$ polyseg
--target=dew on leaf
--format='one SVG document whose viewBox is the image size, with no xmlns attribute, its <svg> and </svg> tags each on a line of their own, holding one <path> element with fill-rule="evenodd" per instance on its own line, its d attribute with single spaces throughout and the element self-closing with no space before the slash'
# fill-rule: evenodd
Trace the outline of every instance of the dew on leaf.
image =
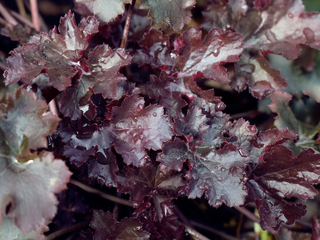
<svg viewBox="0 0 320 240">
<path fill-rule="evenodd" d="M 155 112 L 152 114 L 155 118 L 157 115 L 157 113 Z"/>
<path fill-rule="evenodd" d="M 308 44 L 309 43 L 313 42 L 315 41 L 315 37 L 314 32 L 309 28 L 307 27 L 303 29 L 303 32 L 306 38 Z"/>
<path fill-rule="evenodd" d="M 243 5 L 242 8 L 243 10 L 247 10 L 248 8 L 248 6 L 247 5 Z"/>
<path fill-rule="evenodd" d="M 238 149 L 239 154 L 243 157 L 247 157 L 246 151 L 244 149 L 240 148 L 241 149 Z"/>
<path fill-rule="evenodd" d="M 138 121 L 138 118 L 136 117 L 134 117 L 133 121 L 136 122 Z"/>
<path fill-rule="evenodd" d="M 256 131 L 256 127 L 253 125 L 249 125 L 251 126 L 248 126 L 249 131 L 253 133 L 257 132 Z"/>
<path fill-rule="evenodd" d="M 220 50 L 218 49 L 216 49 L 213 51 L 213 55 L 216 57 L 218 57 L 218 56 L 220 52 Z"/>
<path fill-rule="evenodd" d="M 141 129 L 143 127 L 140 125 L 138 125 L 138 128 Z"/>
<path fill-rule="evenodd" d="M 268 40 L 272 42 L 276 42 L 277 40 L 276 36 L 271 30 L 267 30 L 265 34 Z"/>
<path fill-rule="evenodd" d="M 288 13 L 288 17 L 291 18 L 293 18 L 293 14 L 292 13 Z"/>
<path fill-rule="evenodd" d="M 223 172 L 226 171 L 226 168 L 222 167 L 220 170 Z"/>
<path fill-rule="evenodd" d="M 149 118 L 152 116 L 149 114 L 146 116 Z"/>
<path fill-rule="evenodd" d="M 165 158 L 165 154 L 161 153 L 163 154 L 160 154 L 160 158 L 164 159 Z"/>
<path fill-rule="evenodd" d="M 222 102 L 218 103 L 215 107 L 216 112 L 217 111 L 221 111 L 227 106 Z"/>
<path fill-rule="evenodd" d="M 249 73 L 250 74 L 254 72 L 255 68 L 256 67 L 252 64 L 244 64 L 240 65 L 240 70 L 243 72 Z"/>
<path fill-rule="evenodd" d="M 141 111 L 143 108 L 143 104 L 138 104 L 138 107 Z"/>
<path fill-rule="evenodd" d="M 220 181 L 222 181 L 222 178 L 220 177 L 216 178 Z"/>
</svg>

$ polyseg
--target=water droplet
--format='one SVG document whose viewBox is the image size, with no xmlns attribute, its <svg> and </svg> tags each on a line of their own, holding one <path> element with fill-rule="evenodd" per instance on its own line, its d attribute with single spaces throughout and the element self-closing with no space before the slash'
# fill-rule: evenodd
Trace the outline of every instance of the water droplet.
<svg viewBox="0 0 320 240">
<path fill-rule="evenodd" d="M 250 74 L 254 72 L 255 68 L 256 67 L 252 64 L 243 64 L 241 65 L 240 66 L 240 70 L 242 71 Z"/>
<path fill-rule="evenodd" d="M 141 111 L 143 108 L 143 104 L 139 104 L 138 107 Z"/>
<path fill-rule="evenodd" d="M 172 58 L 176 58 L 177 55 L 173 53 L 170 53 L 170 57 Z"/>
<path fill-rule="evenodd" d="M 161 153 L 163 154 L 160 154 L 160 158 L 164 159 L 165 158 L 165 154 Z"/>
<path fill-rule="evenodd" d="M 213 55 L 216 57 L 219 55 L 220 51 L 219 49 L 215 49 L 213 52 Z"/>
<path fill-rule="evenodd" d="M 152 114 L 155 118 L 157 115 L 157 113 L 155 112 Z"/>
<path fill-rule="evenodd" d="M 226 27 L 227 29 L 231 28 L 230 24 L 227 24 Z"/>
<path fill-rule="evenodd" d="M 141 134 L 138 136 L 141 141 L 143 139 L 143 135 Z"/>
<path fill-rule="evenodd" d="M 271 30 L 267 30 L 265 34 L 268 40 L 272 42 L 276 42 L 277 40 L 276 36 Z"/>
<path fill-rule="evenodd" d="M 133 121 L 136 122 L 138 121 L 138 118 L 136 117 L 134 117 Z"/>
<path fill-rule="evenodd" d="M 292 13 L 288 13 L 288 17 L 291 18 L 293 18 L 293 14 Z"/>
<path fill-rule="evenodd" d="M 223 172 L 226 171 L 226 168 L 222 167 L 220 170 Z"/>
<path fill-rule="evenodd" d="M 146 116 L 149 118 L 152 116 L 149 114 Z"/>
<path fill-rule="evenodd" d="M 217 111 L 221 111 L 227 106 L 222 102 L 218 103 L 215 107 L 216 112 Z"/>
<path fill-rule="evenodd" d="M 213 167 L 216 169 L 218 169 L 218 166 Z"/>
<path fill-rule="evenodd" d="M 138 125 L 138 128 L 141 129 L 143 127 L 140 125 Z"/>
<path fill-rule="evenodd" d="M 222 181 L 222 178 L 220 177 L 216 178 L 219 180 L 217 181 Z"/>
<path fill-rule="evenodd" d="M 315 41 L 315 36 L 313 30 L 311 30 L 311 29 L 307 27 L 308 28 L 304 28 L 303 31 L 304 34 L 306 38 L 306 43 L 311 43 Z"/>
<path fill-rule="evenodd" d="M 251 133 L 255 133 L 256 131 L 256 127 L 254 125 L 250 125 L 249 127 L 248 125 L 248 128 Z"/>
<path fill-rule="evenodd" d="M 244 149 L 240 148 L 241 149 L 238 149 L 239 154 L 243 157 L 247 157 L 247 155 Z"/>
</svg>

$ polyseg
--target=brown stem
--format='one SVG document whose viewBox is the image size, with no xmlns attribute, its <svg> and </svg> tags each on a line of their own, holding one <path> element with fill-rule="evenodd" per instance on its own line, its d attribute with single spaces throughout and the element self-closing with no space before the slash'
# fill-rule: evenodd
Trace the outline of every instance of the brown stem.
<svg viewBox="0 0 320 240">
<path fill-rule="evenodd" d="M 75 180 L 71 179 L 70 182 L 72 184 L 79 187 L 85 191 L 91 193 L 99 195 L 101 197 L 114 202 L 131 207 L 133 207 L 133 205 L 130 201 L 117 197 L 114 196 L 103 192 L 99 190 L 93 188 Z"/>
<path fill-rule="evenodd" d="M 215 229 L 200 223 L 191 220 L 190 223 L 195 227 L 205 230 L 214 234 L 222 238 L 222 239 L 229 240 L 239 240 L 239 238 L 234 237 L 221 231 Z"/>
<path fill-rule="evenodd" d="M 121 43 L 120 48 L 125 48 L 126 46 L 129 30 L 131 19 L 134 8 L 135 2 L 137 0 L 132 0 L 132 4 L 130 5 L 128 10 L 125 24 L 123 34 Z"/>
<path fill-rule="evenodd" d="M 54 240 L 54 239 L 69 233 L 76 230 L 81 229 L 89 225 L 90 223 L 88 220 L 87 222 L 83 222 L 67 227 L 57 231 L 50 234 L 46 237 L 46 240 Z"/>
</svg>

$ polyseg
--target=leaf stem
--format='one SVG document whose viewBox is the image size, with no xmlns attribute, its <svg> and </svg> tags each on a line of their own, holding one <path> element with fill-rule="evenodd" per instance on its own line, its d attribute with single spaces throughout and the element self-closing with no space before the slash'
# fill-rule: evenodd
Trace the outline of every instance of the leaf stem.
<svg viewBox="0 0 320 240">
<path fill-rule="evenodd" d="M 86 221 L 86 222 L 77 223 L 77 224 L 64 228 L 50 234 L 46 237 L 46 240 L 52 240 L 66 234 L 76 230 L 81 229 L 89 225 L 90 223 L 90 221 Z"/>
<path fill-rule="evenodd" d="M 229 240 L 239 240 L 239 238 L 234 237 L 221 231 L 215 229 L 207 226 L 203 224 L 191 220 L 190 223 L 195 227 L 205 230 L 214 234 L 224 239 Z"/>
<path fill-rule="evenodd" d="M 18 13 L 10 9 L 9 8 L 9 12 L 16 18 L 20 21 L 24 23 L 28 26 L 32 28 L 34 28 L 34 26 L 32 22 L 28 19 L 22 15 L 21 15 Z"/>
<path fill-rule="evenodd" d="M 35 29 L 37 30 L 35 31 L 40 31 L 40 26 L 39 15 L 38 11 L 37 0 L 30 0 L 31 11 L 32 19 L 33 24 Z"/>
<path fill-rule="evenodd" d="M 84 184 L 73 179 L 71 179 L 70 182 L 72 184 L 79 187 L 85 191 L 91 193 L 99 195 L 101 197 L 114 202 L 121 204 L 126 206 L 133 207 L 133 205 L 130 201 L 108 194 L 96 189 Z"/>
<path fill-rule="evenodd" d="M 18 23 L 10 14 L 2 4 L 0 2 L 0 12 L 6 20 L 7 21 L 11 24 L 13 25 L 17 25 Z"/>
<path fill-rule="evenodd" d="M 131 19 L 134 8 L 134 7 L 136 0 L 132 0 L 132 4 L 130 5 L 128 10 L 125 24 L 123 32 L 122 40 L 121 43 L 120 48 L 125 48 L 126 46 L 129 30 Z"/>
</svg>

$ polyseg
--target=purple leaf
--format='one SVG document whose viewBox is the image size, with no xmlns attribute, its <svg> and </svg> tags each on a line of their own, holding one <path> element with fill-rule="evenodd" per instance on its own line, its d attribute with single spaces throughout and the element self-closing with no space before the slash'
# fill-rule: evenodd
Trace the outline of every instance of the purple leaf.
<svg viewBox="0 0 320 240">
<path fill-rule="evenodd" d="M 318 192 L 311 184 L 317 184 L 320 179 L 320 154 L 314 154 L 313 150 L 309 149 L 302 152 L 297 156 L 293 156 L 291 151 L 282 145 L 276 145 L 264 154 L 262 159 L 256 167 L 251 173 L 253 175 L 253 179 L 249 181 L 248 185 L 249 190 L 249 199 L 256 201 L 261 218 L 261 225 L 264 230 L 270 227 L 277 231 L 281 223 L 291 224 L 297 219 L 299 219 L 306 213 L 305 206 L 301 204 L 290 204 L 282 198 L 290 198 L 295 197 L 305 201 L 309 198 L 313 198 Z M 274 211 L 275 206 L 280 210 Z"/>
<path fill-rule="evenodd" d="M 242 38 L 240 34 L 234 33 L 229 31 L 224 33 L 217 29 L 210 30 L 205 39 L 201 42 L 202 32 L 194 28 L 190 28 L 183 34 L 182 38 L 184 46 L 180 48 L 178 58 L 175 66 L 178 72 L 178 76 L 191 76 L 200 72 L 207 78 L 212 79 L 219 83 L 226 83 L 230 81 L 229 76 L 226 70 L 222 65 L 224 63 L 233 62 L 237 62 L 242 51 Z"/>
<path fill-rule="evenodd" d="M 5 72 L 4 74 L 6 78 L 5 82 L 7 85 L 13 83 L 23 80 L 31 85 L 35 77 L 44 72 L 48 74 L 49 78 L 49 84 L 51 85 L 60 91 L 64 90 L 71 85 L 71 79 L 75 76 L 78 71 L 77 65 L 77 61 L 83 56 L 85 51 L 88 46 L 88 42 L 92 35 L 98 32 L 98 21 L 94 18 L 91 17 L 82 19 L 78 27 L 76 25 L 74 15 L 69 12 L 63 19 L 62 17 L 59 27 L 61 35 L 58 34 L 55 27 L 49 34 L 43 33 L 32 37 L 29 43 L 17 48 L 11 52 L 12 56 L 7 59 L 9 68 Z"/>
<path fill-rule="evenodd" d="M 148 149 L 158 150 L 162 148 L 162 143 L 170 140 L 173 134 L 169 118 L 163 114 L 163 108 L 157 105 L 150 105 L 144 109 L 144 100 L 136 95 L 133 96 L 125 99 L 120 107 L 113 108 L 112 115 L 112 121 L 111 121 L 113 132 L 117 137 L 115 141 L 115 148 L 118 153 L 121 154 L 126 164 L 132 164 L 136 166 L 143 165 L 145 155 L 146 157 L 145 148 Z"/>
<path fill-rule="evenodd" d="M 142 225 L 137 218 L 126 218 L 118 222 L 115 220 L 110 212 L 105 213 L 101 210 L 94 210 L 92 220 L 90 223 L 90 227 L 94 229 L 95 231 L 94 235 L 93 240 L 101 240 L 108 239 L 112 240 L 121 239 L 125 240 L 136 239 L 146 240 L 149 239 L 150 234 L 142 229 Z"/>
</svg>

